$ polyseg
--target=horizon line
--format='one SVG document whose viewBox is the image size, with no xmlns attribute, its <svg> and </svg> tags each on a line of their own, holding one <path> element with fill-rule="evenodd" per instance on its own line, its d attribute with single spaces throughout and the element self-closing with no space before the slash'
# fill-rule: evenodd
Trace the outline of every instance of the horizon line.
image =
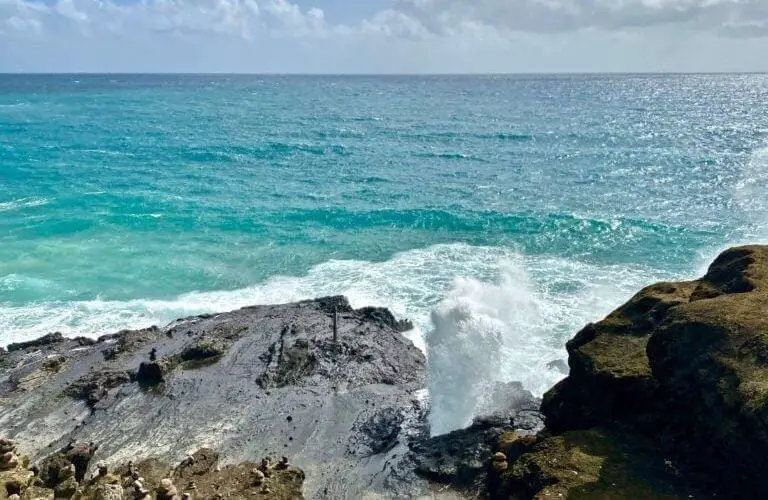
<svg viewBox="0 0 768 500">
<path fill-rule="evenodd" d="M 196 72 L 124 71 L 108 71 L 104 72 L 92 71 L 55 72 L 43 71 L 0 71 L 0 76 L 13 76 L 28 75 L 51 76 L 86 75 L 97 76 L 120 75 L 192 76 L 281 76 L 344 77 L 381 77 L 385 76 L 404 77 L 447 76 L 558 76 L 569 75 L 574 76 L 607 75 L 768 75 L 768 70 L 759 70 L 755 71 L 574 71 L 552 72 L 480 72 L 416 73 L 374 72 L 366 73 L 342 72 L 338 73 L 312 72 Z"/>
</svg>

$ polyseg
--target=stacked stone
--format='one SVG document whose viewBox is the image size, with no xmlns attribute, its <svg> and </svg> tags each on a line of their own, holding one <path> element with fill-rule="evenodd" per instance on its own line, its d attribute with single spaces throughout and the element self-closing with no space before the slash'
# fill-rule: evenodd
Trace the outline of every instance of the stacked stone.
<svg viewBox="0 0 768 500">
<path fill-rule="evenodd" d="M 492 466 L 495 471 L 499 472 L 503 472 L 507 470 L 509 465 L 505 454 L 501 452 L 498 452 L 493 455 L 492 460 Z"/>
<path fill-rule="evenodd" d="M 16 446 L 13 441 L 6 439 L 0 439 L 0 471 L 12 470 L 17 468 L 20 462 L 18 457 L 16 454 Z"/>
<path fill-rule="evenodd" d="M 179 500 L 179 496 L 178 491 L 172 480 L 169 478 L 165 478 L 160 481 L 159 487 L 158 485 L 157 490 L 157 495 L 156 493 L 157 500 Z"/>
<path fill-rule="evenodd" d="M 136 470 L 135 470 L 132 461 L 129 464 L 129 473 L 131 474 L 133 481 L 132 485 L 134 489 L 134 499 L 139 500 L 149 497 L 149 492 L 143 485 L 144 480 Z"/>
<path fill-rule="evenodd" d="M 255 485 L 257 486 L 262 485 L 261 494 L 267 494 L 271 493 L 267 480 L 272 474 L 272 467 L 271 460 L 268 456 L 262 459 L 261 464 L 259 468 L 254 470 L 255 480 Z"/>
</svg>

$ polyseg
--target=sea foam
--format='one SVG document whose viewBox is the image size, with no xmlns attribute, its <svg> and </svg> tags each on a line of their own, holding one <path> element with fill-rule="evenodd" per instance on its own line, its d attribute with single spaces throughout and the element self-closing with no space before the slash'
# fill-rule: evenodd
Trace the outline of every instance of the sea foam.
<svg viewBox="0 0 768 500">
<path fill-rule="evenodd" d="M 433 433 L 440 434 L 466 425 L 487 404 L 486 397 L 495 383 L 518 381 L 538 396 L 564 375 L 547 367 L 548 362 L 565 358 L 564 343 L 583 324 L 600 318 L 638 289 L 660 277 L 660 272 L 640 267 L 590 264 L 566 259 L 526 256 L 507 248 L 449 244 L 402 252 L 383 262 L 334 260 L 315 266 L 304 277 L 276 276 L 260 284 L 237 290 L 188 293 L 172 299 L 117 301 L 99 300 L 27 304 L 23 306 L 0 305 L 0 323 L 7 325 L 5 343 L 27 340 L 52 331 L 94 337 L 123 329 L 167 324 L 178 318 L 203 313 L 221 312 L 255 304 L 275 304 L 333 294 L 346 294 L 354 307 L 377 305 L 389 307 L 398 317 L 410 318 L 416 327 L 405 335 L 427 354 Z"/>
</svg>

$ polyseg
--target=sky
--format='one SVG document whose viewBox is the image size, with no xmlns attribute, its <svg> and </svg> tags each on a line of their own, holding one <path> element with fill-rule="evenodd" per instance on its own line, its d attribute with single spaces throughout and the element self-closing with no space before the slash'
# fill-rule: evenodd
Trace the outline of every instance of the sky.
<svg viewBox="0 0 768 500">
<path fill-rule="evenodd" d="M 768 0 L 249 0 L 0 0 L 0 72 L 218 72 L 241 73 L 506 73 L 572 72 L 703 72 L 768 71 Z"/>
</svg>

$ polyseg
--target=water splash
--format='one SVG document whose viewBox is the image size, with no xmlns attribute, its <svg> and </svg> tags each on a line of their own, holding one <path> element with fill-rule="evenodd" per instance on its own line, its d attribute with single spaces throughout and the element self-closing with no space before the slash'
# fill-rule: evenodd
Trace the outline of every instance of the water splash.
<svg viewBox="0 0 768 500">
<path fill-rule="evenodd" d="M 431 404 L 430 424 L 432 434 L 437 435 L 468 426 L 473 418 L 492 406 L 491 395 L 497 383 L 521 382 L 525 388 L 540 396 L 565 375 L 548 365 L 553 361 L 565 359 L 564 343 L 586 323 L 598 320 L 628 298 L 641 287 L 663 277 L 660 272 L 639 267 L 617 266 L 600 266 L 562 259 L 524 256 L 518 255 L 499 263 L 497 280 L 488 282 L 470 278 L 456 279 L 452 289 L 430 317 L 434 326 L 426 335 L 429 389 Z"/>
</svg>

